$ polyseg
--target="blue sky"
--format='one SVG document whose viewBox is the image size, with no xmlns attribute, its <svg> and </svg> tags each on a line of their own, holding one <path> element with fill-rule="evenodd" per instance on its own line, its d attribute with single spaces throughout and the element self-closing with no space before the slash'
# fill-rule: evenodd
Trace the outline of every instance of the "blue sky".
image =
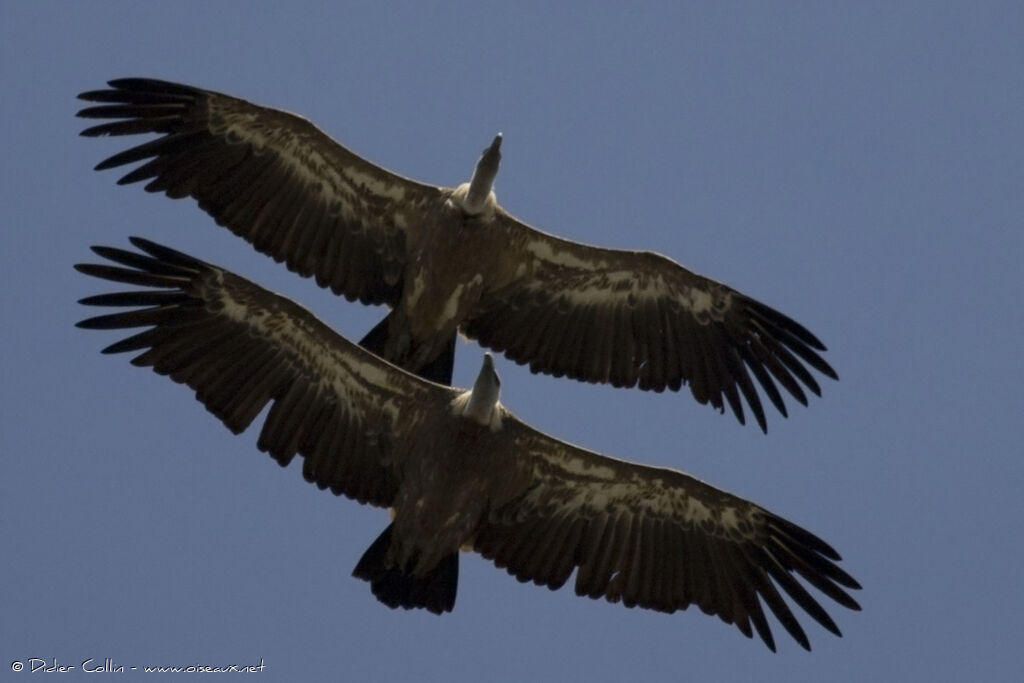
<svg viewBox="0 0 1024 683">
<path fill-rule="evenodd" d="M 5 4 L 0 28 L 2 249 L 0 404 L 0 538 L 6 551 L 1 568 L 0 671 L 32 657 L 78 666 L 89 656 L 129 666 L 266 663 L 265 678 L 323 680 L 644 680 L 1008 680 L 1019 675 L 1024 467 L 1018 442 L 1024 407 L 1020 397 L 1024 236 L 1024 13 L 1018 3 L 673 3 L 574 7 L 535 3 L 14 3 Z M 348 147 L 395 172 L 449 186 L 467 179 L 480 150 L 498 130 L 505 134 L 498 200 L 522 220 L 565 237 L 599 245 L 656 250 L 784 311 L 821 336 L 841 380 L 824 384 L 824 397 L 770 422 L 767 437 L 678 394 L 651 395 L 536 376 L 499 358 L 505 406 L 545 432 L 617 457 L 678 468 L 761 504 L 829 540 L 862 585 L 860 614 L 827 605 L 845 635 L 838 639 L 804 619 L 814 650 L 806 654 L 776 626 L 778 655 L 694 608 L 667 617 L 523 585 L 476 556 L 463 556 L 457 609 L 445 617 L 387 610 L 349 573 L 387 521 L 386 513 L 320 492 L 255 449 L 255 430 L 233 437 L 180 386 L 97 351 L 118 336 L 73 328 L 87 313 L 76 299 L 111 289 L 72 270 L 94 244 L 125 246 L 129 234 L 151 238 L 235 271 L 303 303 L 346 336 L 358 339 L 383 313 L 324 294 L 218 227 L 193 204 L 114 185 L 117 174 L 90 169 L 126 142 L 80 138 L 76 94 L 123 75 L 159 77 L 215 89 L 303 114 Z M 460 342 L 455 382 L 471 384 L 483 350 Z"/>
</svg>

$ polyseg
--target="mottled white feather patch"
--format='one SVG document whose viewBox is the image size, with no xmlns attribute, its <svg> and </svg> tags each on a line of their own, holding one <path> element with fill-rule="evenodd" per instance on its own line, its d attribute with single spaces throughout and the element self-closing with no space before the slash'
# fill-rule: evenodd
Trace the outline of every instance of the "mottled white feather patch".
<svg viewBox="0 0 1024 683">
<path fill-rule="evenodd" d="M 337 168 L 315 148 L 305 143 L 304 139 L 286 130 L 276 129 L 270 135 L 260 126 L 257 115 L 253 113 L 240 114 L 233 109 L 234 101 L 214 98 L 210 102 L 210 127 L 212 132 L 225 136 L 230 140 L 249 145 L 259 154 L 269 146 L 276 147 L 297 177 L 310 188 L 315 188 L 323 195 L 334 194 L 334 200 L 346 200 L 348 204 L 365 204 L 365 198 L 357 196 L 356 192 L 367 193 L 398 203 L 406 198 L 406 188 L 399 183 L 391 182 L 384 176 L 362 172 L 356 167 Z"/>
<path fill-rule="evenodd" d="M 595 464 L 585 459 L 579 458 L 568 458 L 563 461 L 558 461 L 558 466 L 566 472 L 574 476 L 612 481 L 616 478 L 616 473 L 614 469 L 610 467 Z"/>
<path fill-rule="evenodd" d="M 602 259 L 587 260 L 578 257 L 569 249 L 557 249 L 549 239 L 534 239 L 526 243 L 526 248 L 537 260 L 569 268 L 590 271 L 608 267 L 608 263 Z"/>
<path fill-rule="evenodd" d="M 586 280 L 575 280 L 572 287 L 563 287 L 557 291 L 557 296 L 569 304 L 581 306 L 596 305 L 613 305 L 629 297 L 635 301 L 642 299 L 662 299 L 671 296 L 670 290 L 661 278 L 640 282 L 634 273 L 625 271 L 616 272 L 595 274 Z"/>
<path fill-rule="evenodd" d="M 688 296 L 689 308 L 694 314 L 709 313 L 714 309 L 714 298 L 710 292 L 692 287 L 688 289 Z"/>
<path fill-rule="evenodd" d="M 437 329 L 440 330 L 445 328 L 449 322 L 455 319 L 461 309 L 460 305 L 463 294 L 468 285 L 470 291 L 477 289 L 483 282 L 483 275 L 478 273 L 467 283 L 461 283 L 456 287 L 446 301 L 442 310 L 442 315 L 441 319 L 437 321 Z"/>
<path fill-rule="evenodd" d="M 405 198 L 405 188 L 399 184 L 387 181 L 378 176 L 365 174 L 351 167 L 342 169 L 346 178 L 354 185 L 377 196 L 401 203 Z"/>
</svg>

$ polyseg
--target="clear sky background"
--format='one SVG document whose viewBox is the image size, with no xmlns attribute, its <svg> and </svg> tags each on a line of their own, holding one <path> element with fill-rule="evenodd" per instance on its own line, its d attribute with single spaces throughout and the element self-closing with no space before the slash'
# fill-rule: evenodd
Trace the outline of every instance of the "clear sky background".
<svg viewBox="0 0 1024 683">
<path fill-rule="evenodd" d="M 128 666 L 258 664 L 270 680 L 787 680 L 1019 680 L 1021 665 L 1024 466 L 1021 453 L 1024 215 L 1024 11 L 1020 3 L 635 3 L 631 4 L 477 3 L 5 3 L 0 11 L 0 217 L 0 350 L 0 543 L 0 670 L 14 681 L 9 662 L 36 657 L 76 666 L 90 656 Z M 80 139 L 75 94 L 125 75 L 182 81 L 301 113 L 363 157 L 419 180 L 452 186 L 467 179 L 481 150 L 499 130 L 505 134 L 498 200 L 518 218 L 565 237 L 599 245 L 656 250 L 788 313 L 821 337 L 842 380 L 824 382 L 824 397 L 784 418 L 770 413 L 768 435 L 695 403 L 688 394 L 651 395 L 536 376 L 499 358 L 504 404 L 528 422 L 553 435 L 619 457 L 678 468 L 759 503 L 822 536 L 843 554 L 843 567 L 862 583 L 860 614 L 823 601 L 845 634 L 840 640 L 804 618 L 814 651 L 802 651 L 773 620 L 779 654 L 695 609 L 665 616 L 521 584 L 477 556 L 464 555 L 456 610 L 444 617 L 386 609 L 349 572 L 388 520 L 386 513 L 320 492 L 255 449 L 256 429 L 234 437 L 181 386 L 98 351 L 120 336 L 73 328 L 88 313 L 76 299 L 113 288 L 71 270 L 93 244 L 126 246 L 128 234 L 145 236 L 224 266 L 303 303 L 349 338 L 357 339 L 385 313 L 327 295 L 215 225 L 193 204 L 114 185 L 118 175 L 90 168 L 134 140 Z M 454 382 L 470 385 L 481 361 L 481 347 L 460 341 Z"/>
</svg>

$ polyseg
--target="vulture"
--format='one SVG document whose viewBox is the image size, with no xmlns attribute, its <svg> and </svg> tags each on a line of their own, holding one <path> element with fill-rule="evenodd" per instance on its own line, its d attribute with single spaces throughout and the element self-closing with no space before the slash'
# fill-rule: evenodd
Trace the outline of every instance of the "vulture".
<svg viewBox="0 0 1024 683">
<path fill-rule="evenodd" d="M 128 308 L 82 321 L 77 326 L 90 329 L 144 329 L 105 348 L 104 353 L 141 352 L 130 361 L 189 386 L 203 405 L 235 433 L 243 432 L 271 402 L 256 445 L 284 467 L 300 454 L 304 479 L 338 495 L 393 510 L 393 520 L 356 564 L 353 575 L 370 583 L 373 594 L 388 607 L 424 608 L 440 615 L 455 606 L 459 549 L 476 551 L 519 580 L 558 589 L 575 573 L 576 594 L 670 613 L 692 605 L 735 626 L 749 638 L 755 629 L 768 648 L 776 649 L 767 611 L 807 650 L 810 642 L 788 603 L 793 603 L 826 629 L 840 636 L 839 629 L 804 583 L 848 609 L 860 610 L 846 589 L 861 588 L 838 564 L 841 556 L 821 538 L 759 506 L 678 471 L 635 464 L 592 452 L 541 433 L 518 419 L 499 402 L 499 380 L 489 353 L 470 391 L 422 379 L 344 339 L 299 305 L 218 267 L 141 238 L 130 239 L 137 251 L 98 246 L 92 248 L 106 263 L 76 265 L 80 272 L 137 289 L 82 298 L 84 305 Z"/>
<path fill-rule="evenodd" d="M 108 120 L 81 131 L 86 136 L 157 134 L 155 138 L 109 157 L 95 167 L 99 170 L 143 162 L 118 180 L 120 185 L 146 180 L 145 189 L 177 198 L 192 196 L 213 219 L 293 271 L 350 300 L 390 306 L 390 313 L 364 337 L 361 345 L 406 370 L 443 384 L 451 381 L 455 337 L 458 332 L 537 372 L 658 392 L 687 385 L 695 399 L 724 413 L 726 403 L 740 423 L 745 423 L 744 401 L 763 432 L 768 428 L 758 387 L 784 417 L 788 413 L 780 387 L 802 404 L 822 391 L 811 370 L 837 380 L 836 373 L 820 354 L 826 346 L 795 320 L 725 285 L 701 276 L 654 252 L 605 249 L 561 239 L 521 222 L 497 204 L 493 186 L 500 160 L 501 134 L 483 151 L 470 181 L 453 188 L 428 185 L 399 176 L 367 161 L 335 142 L 304 118 L 213 91 L 159 80 L 131 78 L 109 81 L 109 88 L 81 93 L 79 98 L 96 104 L 79 111 L 78 117 Z"/>
</svg>

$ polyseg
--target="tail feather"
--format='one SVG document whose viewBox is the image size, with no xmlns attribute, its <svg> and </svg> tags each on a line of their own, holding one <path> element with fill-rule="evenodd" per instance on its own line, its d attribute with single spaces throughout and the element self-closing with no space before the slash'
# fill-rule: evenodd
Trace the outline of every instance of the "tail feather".
<svg viewBox="0 0 1024 683">
<path fill-rule="evenodd" d="M 442 352 L 429 362 L 420 368 L 413 368 L 403 367 L 423 378 L 434 382 L 450 386 L 453 372 L 455 345 L 455 334 L 453 334 L 447 342 Z M 389 326 L 391 317 L 394 313 L 390 312 L 369 331 L 359 343 L 359 345 L 377 355 L 386 358 L 385 351 L 389 333 Z M 388 359 L 392 362 L 397 362 L 393 359 Z"/>
<path fill-rule="evenodd" d="M 389 325 L 392 313 L 390 312 L 378 323 L 360 340 L 359 345 L 365 349 L 379 356 L 383 357 L 389 330 Z"/>
<path fill-rule="evenodd" d="M 456 335 L 453 334 L 447 342 L 443 351 L 431 361 L 416 371 L 416 374 L 423 378 L 441 384 L 451 386 L 453 370 Z"/>
<path fill-rule="evenodd" d="M 392 524 L 371 544 L 354 569 L 353 576 L 370 582 L 372 591 L 379 601 L 393 608 L 424 608 L 436 614 L 452 611 L 455 602 L 458 578 L 458 553 L 453 553 L 445 557 L 425 576 L 417 578 L 404 568 L 397 568 L 387 561 L 387 552 L 391 545 Z M 416 563 L 414 558 L 406 566 L 410 568 Z"/>
</svg>

